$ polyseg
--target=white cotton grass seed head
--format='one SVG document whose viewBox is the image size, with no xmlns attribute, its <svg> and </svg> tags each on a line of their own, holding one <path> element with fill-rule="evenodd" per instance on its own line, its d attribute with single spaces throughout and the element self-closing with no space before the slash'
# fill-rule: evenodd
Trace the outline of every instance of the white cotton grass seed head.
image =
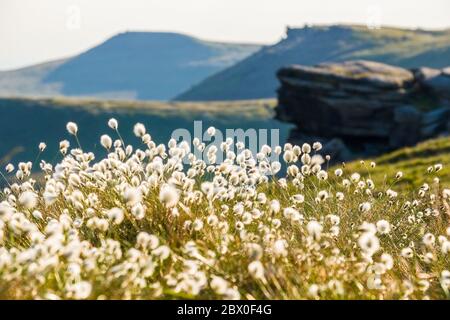
<svg viewBox="0 0 450 320">
<path fill-rule="evenodd" d="M 77 135 L 78 129 L 78 127 L 76 123 L 72 122 L 68 122 L 66 126 L 66 128 L 69 134 L 73 135 Z"/>
<path fill-rule="evenodd" d="M 66 151 L 67 153 L 67 150 L 70 146 L 70 142 L 67 140 L 62 140 L 59 145 L 59 147 L 61 151 Z"/>
<path fill-rule="evenodd" d="M 336 215 L 332 214 L 328 215 L 327 218 L 329 218 L 331 225 L 336 226 L 340 224 L 340 217 Z"/>
<path fill-rule="evenodd" d="M 412 249 L 408 247 L 407 248 L 403 248 L 401 251 L 401 256 L 405 258 L 412 258 L 414 255 L 414 253 Z"/>
<path fill-rule="evenodd" d="M 304 143 L 302 146 L 301 151 L 302 149 L 302 152 L 307 154 L 311 152 L 311 145 L 307 143 Z"/>
<path fill-rule="evenodd" d="M 280 202 L 277 200 L 275 199 L 270 201 L 270 213 L 275 214 L 279 212 L 281 207 Z"/>
<path fill-rule="evenodd" d="M 363 213 L 366 213 L 370 211 L 372 207 L 371 203 L 367 202 L 366 202 L 359 204 L 359 211 Z"/>
<path fill-rule="evenodd" d="M 134 127 L 133 131 L 136 137 L 142 138 L 146 133 L 146 130 L 145 126 L 141 123 L 136 123 Z"/>
<path fill-rule="evenodd" d="M 294 153 L 290 150 L 287 150 L 284 152 L 283 159 L 285 163 L 290 163 L 294 161 L 295 157 Z"/>
<path fill-rule="evenodd" d="M 7 173 L 10 173 L 14 171 L 14 169 L 15 169 L 13 164 L 10 163 L 6 165 L 5 170 Z"/>
<path fill-rule="evenodd" d="M 379 234 L 389 234 L 391 230 L 391 227 L 389 222 L 385 220 L 379 220 L 376 224 L 377 230 Z"/>
<path fill-rule="evenodd" d="M 305 197 L 301 194 L 295 194 L 297 195 L 293 195 L 292 198 L 294 202 L 294 203 L 299 204 L 303 203 L 305 201 Z"/>
<path fill-rule="evenodd" d="M 359 226 L 358 230 L 362 232 L 374 234 L 377 232 L 376 224 L 375 226 L 373 223 L 370 223 L 365 221 Z"/>
<path fill-rule="evenodd" d="M 149 144 L 151 142 L 152 138 L 150 135 L 151 134 L 146 133 L 142 138 L 142 142 L 146 144 Z"/>
<path fill-rule="evenodd" d="M 216 226 L 218 224 L 219 220 L 217 216 L 213 214 L 212 214 L 208 216 L 206 222 L 207 220 L 207 224 L 211 226 Z"/>
<path fill-rule="evenodd" d="M 448 289 L 450 289 L 450 271 L 448 270 L 443 270 L 440 275 L 440 281 L 443 286 Z"/>
<path fill-rule="evenodd" d="M 253 278 L 261 280 L 265 278 L 264 277 L 265 272 L 263 264 L 258 260 L 254 260 L 256 261 L 252 261 L 248 266 L 248 271 L 249 273 Z"/>
<path fill-rule="evenodd" d="M 309 297 L 314 299 L 318 299 L 319 297 L 320 288 L 319 285 L 315 284 L 311 284 L 308 289 L 308 291 L 307 293 Z"/>
<path fill-rule="evenodd" d="M 38 195 L 35 193 L 31 191 L 24 191 L 19 197 L 19 201 L 20 205 L 29 210 L 35 208 L 38 202 Z"/>
<path fill-rule="evenodd" d="M 271 163 L 271 170 L 272 174 L 277 174 L 281 169 L 281 163 L 277 161 L 275 161 Z"/>
<path fill-rule="evenodd" d="M 111 129 L 116 130 L 118 129 L 118 122 L 115 118 L 111 118 L 110 120 L 109 118 L 108 125 Z"/>
<path fill-rule="evenodd" d="M 161 260 L 165 260 L 170 257 L 171 251 L 169 247 L 165 245 L 161 245 L 152 251 L 152 254 L 159 258 Z"/>
<path fill-rule="evenodd" d="M 320 180 L 327 180 L 328 178 L 328 173 L 324 170 L 320 170 L 317 174 L 317 178 Z"/>
<path fill-rule="evenodd" d="M 288 253 L 287 248 L 286 241 L 282 239 L 278 239 L 280 240 L 275 241 L 272 249 L 275 256 L 279 257 L 283 257 L 287 256 Z"/>
<path fill-rule="evenodd" d="M 38 220 L 42 220 L 43 218 L 43 216 L 41 212 L 37 210 L 35 210 L 32 212 L 32 216 L 36 219 Z"/>
<path fill-rule="evenodd" d="M 442 242 L 441 247 L 441 251 L 443 255 L 446 255 L 450 253 L 450 241 L 446 240 Z"/>
<path fill-rule="evenodd" d="M 356 183 L 360 181 L 361 175 L 358 173 L 357 172 L 353 173 L 350 177 L 350 180 L 354 183 Z"/>
<path fill-rule="evenodd" d="M 124 191 L 123 196 L 125 203 L 130 207 L 135 205 L 136 204 L 141 202 L 142 198 L 142 191 L 138 188 L 131 187 L 127 187 Z"/>
<path fill-rule="evenodd" d="M 380 258 L 380 260 L 385 266 L 387 270 L 391 270 L 392 269 L 394 265 L 394 261 L 393 257 L 389 254 L 387 253 L 383 253 Z"/>
<path fill-rule="evenodd" d="M 314 142 L 312 147 L 314 151 L 320 151 L 322 148 L 322 144 L 319 142 Z"/>
<path fill-rule="evenodd" d="M 366 254 L 370 256 L 371 256 L 377 252 L 380 248 L 380 244 L 379 240 L 374 234 L 369 232 L 365 232 L 360 236 L 358 240 L 358 244 L 362 251 Z"/>
<path fill-rule="evenodd" d="M 450 189 L 443 189 L 442 193 L 442 197 L 445 199 L 450 199 Z"/>
<path fill-rule="evenodd" d="M 161 187 L 159 195 L 159 199 L 163 205 L 164 204 L 167 208 L 171 208 L 174 207 L 178 204 L 179 198 L 179 194 L 178 190 L 171 185 L 169 184 L 165 184 Z"/>
<path fill-rule="evenodd" d="M 323 228 L 323 227 L 318 221 L 314 220 L 310 221 L 309 221 L 306 227 L 308 234 L 315 240 L 320 240 Z"/>
<path fill-rule="evenodd" d="M 111 220 L 114 224 L 118 225 L 121 224 L 124 218 L 124 213 L 122 209 L 115 207 L 109 210 L 108 209 L 107 215 L 110 221 Z"/>
<path fill-rule="evenodd" d="M 112 139 L 107 135 L 105 134 L 101 136 L 100 140 L 101 144 L 105 149 L 109 150 L 112 146 Z"/>
<path fill-rule="evenodd" d="M 425 246 L 429 247 L 433 247 L 435 243 L 435 236 L 431 233 L 427 233 L 423 236 L 422 241 L 425 245 Z"/>
<path fill-rule="evenodd" d="M 140 203 L 138 203 L 134 205 L 131 210 L 132 215 L 138 220 L 142 220 L 145 216 L 145 214 L 146 208 Z"/>
<path fill-rule="evenodd" d="M 228 282 L 224 279 L 221 277 L 217 276 L 213 276 L 211 281 L 210 282 L 211 290 L 212 288 L 214 292 L 220 295 L 225 295 L 227 291 L 228 287 Z"/>
<path fill-rule="evenodd" d="M 86 281 L 82 281 L 74 284 L 69 284 L 67 288 L 68 294 L 69 292 L 69 297 L 74 298 L 72 299 L 80 300 L 87 299 L 90 295 L 92 291 L 92 284 Z"/>
<path fill-rule="evenodd" d="M 317 202 L 325 201 L 325 200 L 329 198 L 329 195 L 327 191 L 326 190 L 322 190 L 318 192 L 316 200 L 317 200 Z"/>
<path fill-rule="evenodd" d="M 215 128 L 211 126 L 211 128 L 210 126 L 207 130 L 207 134 L 210 136 L 214 136 L 216 132 L 216 129 Z"/>
<path fill-rule="evenodd" d="M 199 231 L 203 229 L 204 224 L 202 220 L 200 219 L 195 219 L 192 224 L 192 229 L 195 231 Z"/>
<path fill-rule="evenodd" d="M 140 232 L 137 237 L 136 242 L 137 247 L 142 248 L 144 248 L 152 250 L 156 249 L 159 245 L 159 239 L 155 235 L 149 234 L 145 232 Z"/>
<path fill-rule="evenodd" d="M 40 152 L 42 152 L 46 149 L 47 145 L 43 142 L 41 142 L 40 144 L 39 142 L 38 148 Z"/>
</svg>

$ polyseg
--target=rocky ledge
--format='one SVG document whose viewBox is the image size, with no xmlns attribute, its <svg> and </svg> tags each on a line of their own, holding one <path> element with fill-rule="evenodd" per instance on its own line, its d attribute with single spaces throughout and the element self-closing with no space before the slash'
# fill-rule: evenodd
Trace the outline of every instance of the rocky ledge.
<svg viewBox="0 0 450 320">
<path fill-rule="evenodd" d="M 291 131 L 290 141 L 295 143 L 322 141 L 325 151 L 337 161 L 345 161 L 356 158 L 376 155 L 397 148 L 414 144 L 422 140 L 450 133 L 450 68 L 439 70 L 424 68 L 410 70 L 370 61 L 348 61 L 340 63 L 325 63 L 313 67 L 295 65 L 283 68 L 277 74 L 281 86 L 278 91 L 278 105 L 276 109 L 276 117 L 280 120 L 296 124 L 296 128 Z"/>
</svg>

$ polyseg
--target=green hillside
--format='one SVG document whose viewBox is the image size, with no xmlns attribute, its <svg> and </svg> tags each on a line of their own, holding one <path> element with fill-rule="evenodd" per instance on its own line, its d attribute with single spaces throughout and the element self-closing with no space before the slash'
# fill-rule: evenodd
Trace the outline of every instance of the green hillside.
<svg viewBox="0 0 450 320">
<path fill-rule="evenodd" d="M 404 178 L 395 184 L 411 190 L 417 189 L 425 182 L 429 183 L 433 174 L 432 172 L 427 172 L 427 169 L 437 164 L 442 164 L 443 168 L 439 175 L 443 185 L 450 185 L 450 169 L 448 165 L 450 164 L 450 137 L 443 137 L 419 143 L 417 146 L 404 148 L 371 160 L 367 160 L 362 162 L 358 160 L 345 165 L 346 172 L 358 172 L 365 175 L 370 177 L 379 181 L 383 181 L 388 185 L 395 181 L 396 172 L 401 171 L 404 173 Z M 372 161 L 376 163 L 376 168 L 369 168 Z"/>
<path fill-rule="evenodd" d="M 293 64 L 312 65 L 327 61 L 340 61 L 356 59 L 363 59 L 376 61 L 409 68 L 424 66 L 439 68 L 450 65 L 450 30 L 436 31 L 412 30 L 389 28 L 383 28 L 379 30 L 371 30 L 361 26 L 318 26 L 298 29 L 288 29 L 286 38 L 272 46 L 265 47 L 256 53 L 234 65 L 204 80 L 176 98 L 183 101 L 250 99 L 274 97 L 279 84 L 275 76 L 278 69 L 284 66 Z"/>
<path fill-rule="evenodd" d="M 54 160 L 58 153 L 58 146 L 60 141 L 68 138 L 65 126 L 68 121 L 75 121 L 80 127 L 79 139 L 86 150 L 103 152 L 99 142 L 100 136 L 108 131 L 107 122 L 112 116 L 119 121 L 121 133 L 126 143 L 136 143 L 136 138 L 133 133 L 133 127 L 135 123 L 142 122 L 151 130 L 153 140 L 159 143 L 168 142 L 174 129 L 183 128 L 193 131 L 194 120 L 203 120 L 203 132 L 212 125 L 221 130 L 240 128 L 245 130 L 249 128 L 260 129 L 280 129 L 280 143 L 285 143 L 291 125 L 275 120 L 274 115 L 275 100 L 262 100 L 206 103 L 122 101 L 64 98 L 40 99 L 0 99 L 0 137 L 7 137 L 0 140 L 0 166 L 4 165 L 9 161 L 32 161 L 38 153 L 37 145 L 42 141 L 48 146 L 42 158 L 49 161 Z"/>
</svg>

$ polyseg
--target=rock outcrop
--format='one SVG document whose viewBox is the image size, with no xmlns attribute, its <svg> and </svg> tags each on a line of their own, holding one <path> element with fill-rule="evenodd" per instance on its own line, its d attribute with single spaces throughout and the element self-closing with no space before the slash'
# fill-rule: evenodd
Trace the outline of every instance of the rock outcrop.
<svg viewBox="0 0 450 320">
<path fill-rule="evenodd" d="M 415 71 L 415 77 L 420 85 L 432 96 L 439 99 L 440 103 L 445 106 L 450 107 L 450 67 L 445 68 L 441 70 L 432 69 L 423 67 Z"/>
<path fill-rule="evenodd" d="M 421 140 L 449 132 L 450 104 L 450 68 L 439 70 L 424 68 L 410 70 L 369 61 L 348 61 L 341 63 L 325 63 L 312 67 L 295 65 L 280 69 L 277 75 L 281 83 L 278 93 L 278 104 L 276 111 L 278 119 L 296 124 L 297 128 L 291 131 L 290 140 L 295 143 L 317 140 L 323 142 L 325 148 L 336 161 L 345 161 L 357 157 L 374 155 L 403 146 L 413 145 Z"/>
</svg>

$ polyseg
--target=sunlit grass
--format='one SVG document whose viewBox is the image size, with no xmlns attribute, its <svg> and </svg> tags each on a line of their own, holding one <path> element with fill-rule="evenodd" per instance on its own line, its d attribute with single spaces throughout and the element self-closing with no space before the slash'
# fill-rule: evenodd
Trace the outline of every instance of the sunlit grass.
<svg viewBox="0 0 450 320">
<path fill-rule="evenodd" d="M 169 299 L 175 298 L 204 299 L 449 299 L 450 277 L 450 247 L 448 170 L 446 166 L 448 139 L 437 140 L 379 158 L 376 165 L 369 160 L 327 170 L 328 162 L 319 156 L 321 145 L 262 147 L 256 157 L 241 145 L 225 142 L 218 150 L 206 149 L 203 160 L 193 154 L 194 149 L 204 151 L 205 145 L 196 140 L 192 145 L 171 141 L 166 145 L 156 145 L 141 124 L 135 126 L 134 132 L 143 142 L 134 148 L 123 144 L 116 122 L 110 120 L 109 125 L 116 137 L 102 136 L 101 143 L 109 152 L 106 159 L 95 159 L 93 154 L 70 148 L 67 141 L 62 142 L 60 150 L 64 158 L 56 166 L 41 161 L 40 168 L 46 177 L 44 185 L 38 186 L 30 176 L 33 170 L 31 162 L 8 166 L 3 174 L 10 185 L 0 195 L 0 299 Z M 72 136 L 71 143 L 76 145 L 77 125 L 71 122 L 67 127 Z M 272 154 L 279 154 L 288 171 L 281 173 L 281 162 L 268 160 Z M 226 152 L 226 161 L 216 164 L 216 156 Z"/>
</svg>

